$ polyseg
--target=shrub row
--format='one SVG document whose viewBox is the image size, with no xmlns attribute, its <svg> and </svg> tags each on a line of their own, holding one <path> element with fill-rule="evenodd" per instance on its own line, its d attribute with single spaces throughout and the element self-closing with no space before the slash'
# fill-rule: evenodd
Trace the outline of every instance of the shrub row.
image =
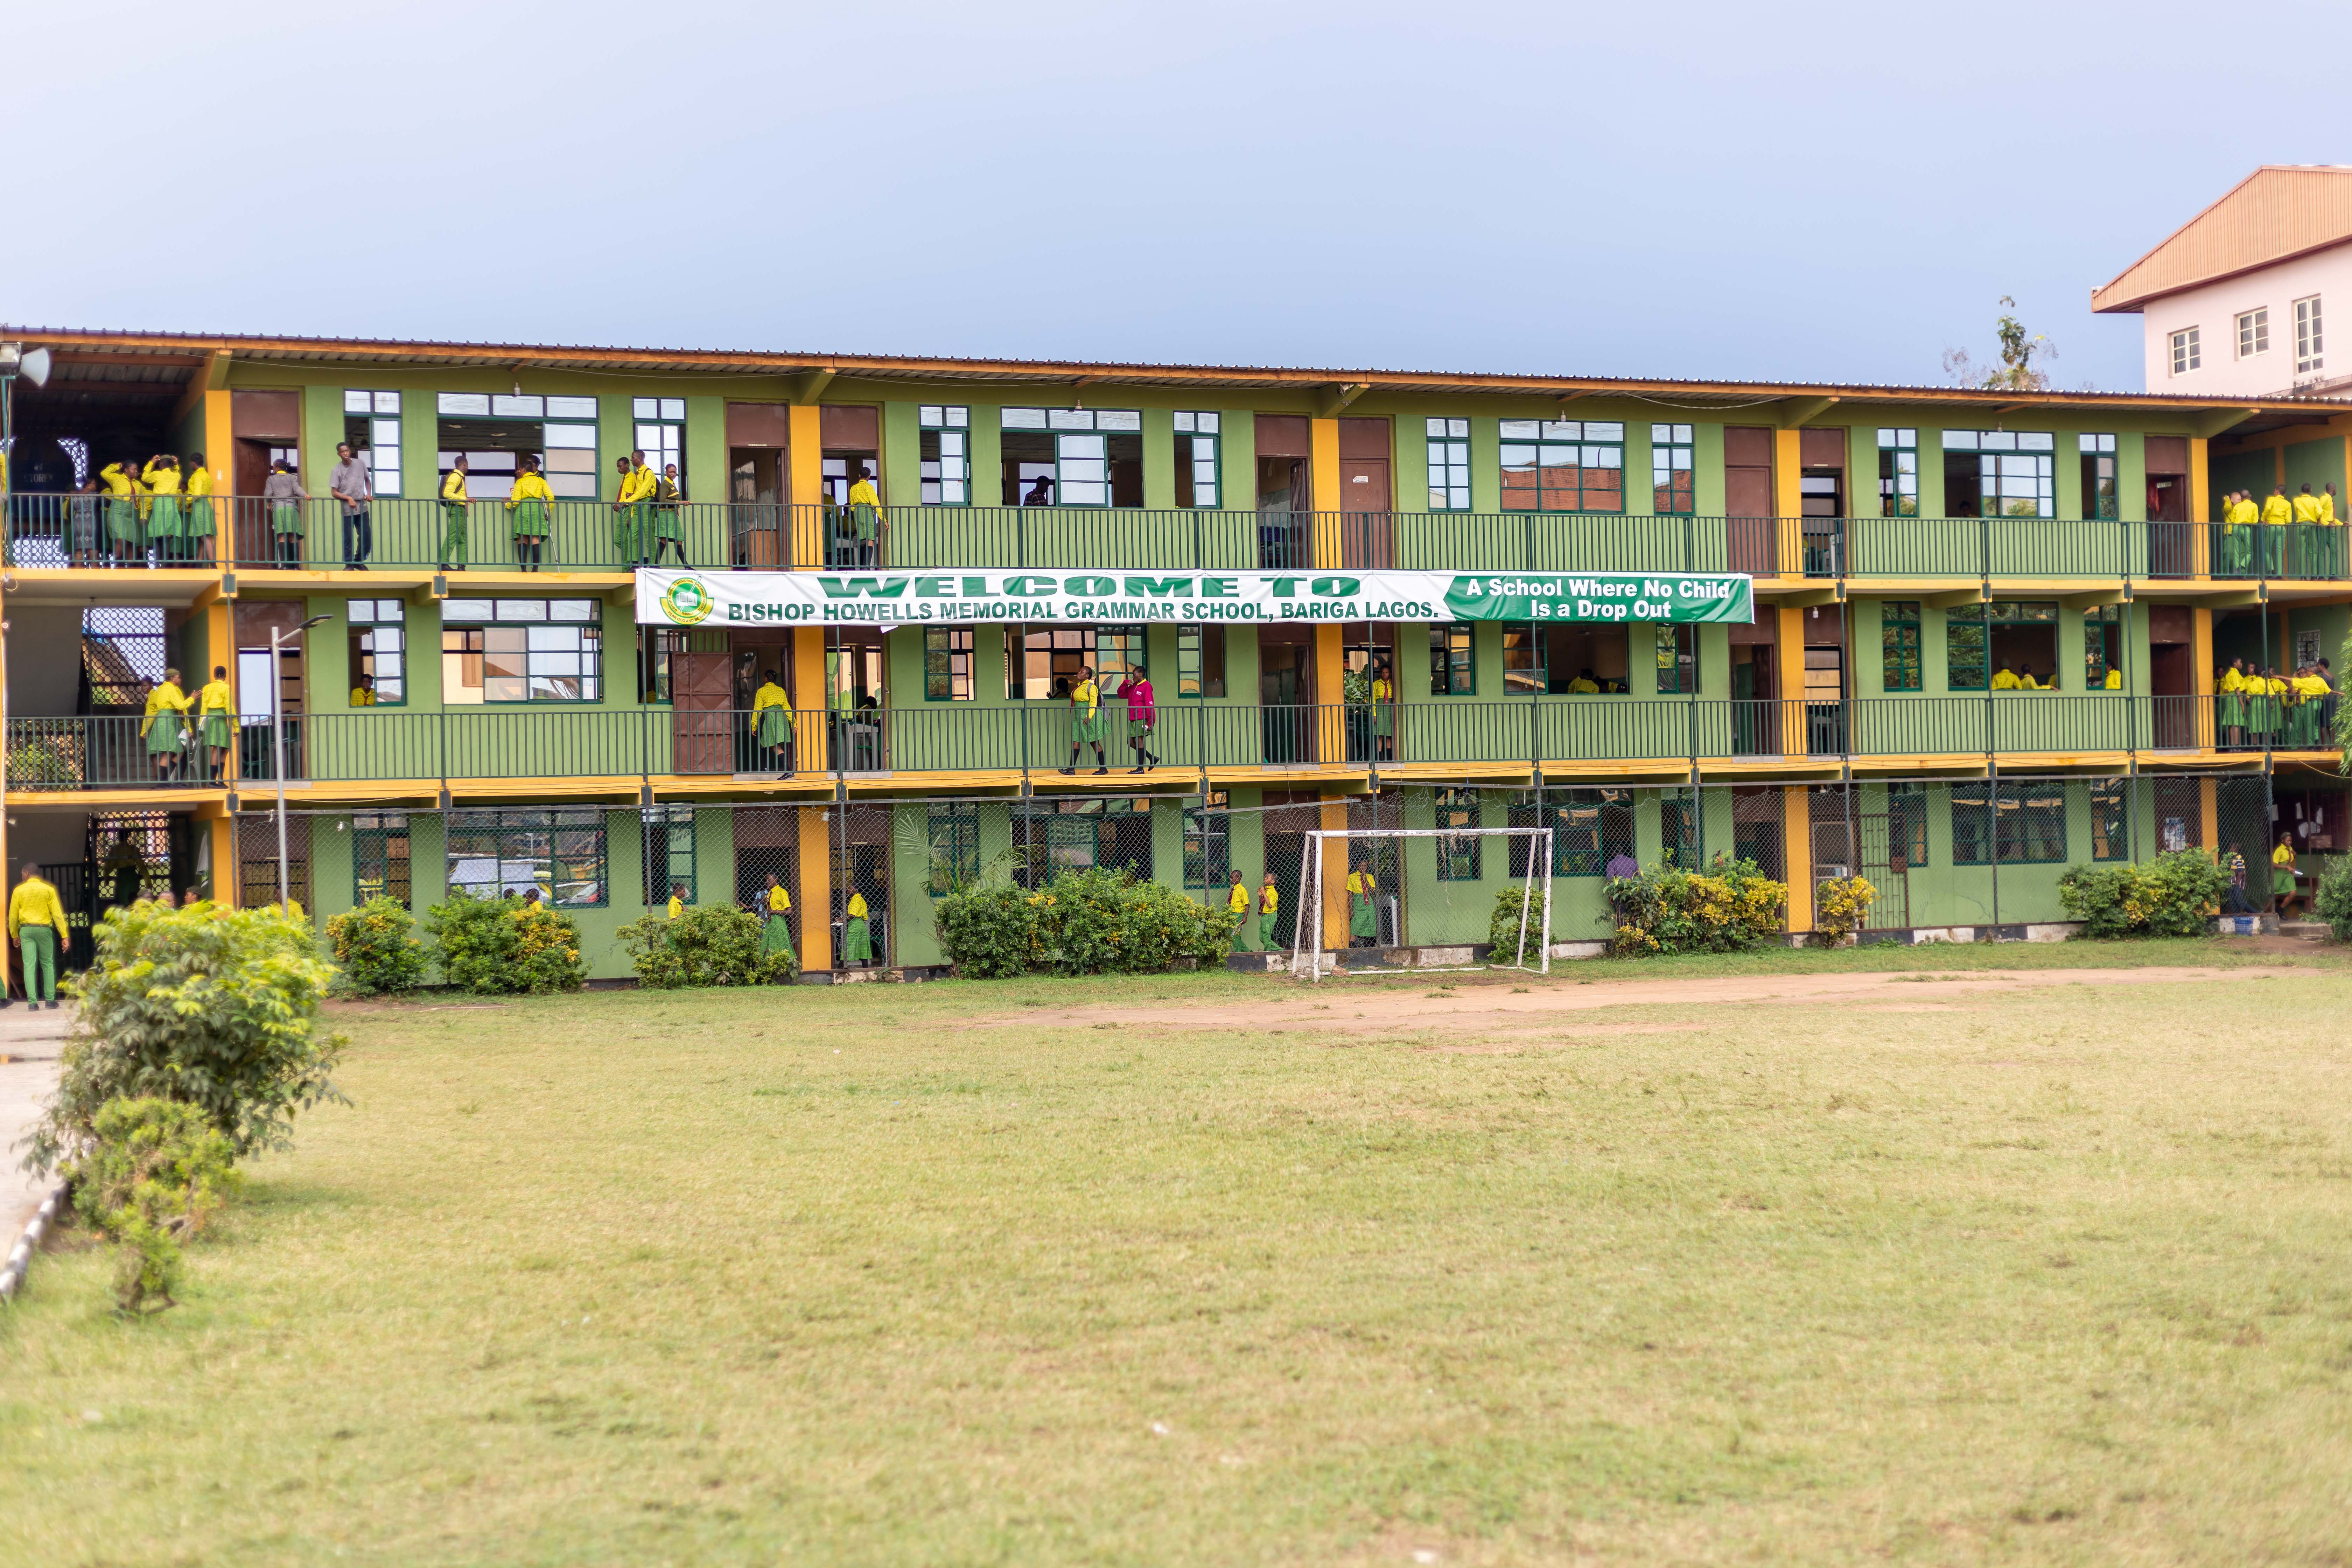
<svg viewBox="0 0 2352 1568">
<path fill-rule="evenodd" d="M 935 925 L 944 952 L 963 976 L 992 979 L 1031 973 L 1076 974 L 1157 973 L 1182 963 L 1215 963 L 1227 952 L 1235 917 L 1221 904 L 1203 907 L 1176 889 L 1097 867 L 1081 873 L 1058 875 L 1035 889 L 992 881 L 949 894 L 935 906 Z"/>
</svg>

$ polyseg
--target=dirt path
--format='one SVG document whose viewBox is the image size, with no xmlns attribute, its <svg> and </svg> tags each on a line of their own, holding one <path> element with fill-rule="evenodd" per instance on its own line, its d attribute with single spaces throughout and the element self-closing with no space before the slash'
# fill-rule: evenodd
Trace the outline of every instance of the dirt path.
<svg viewBox="0 0 2352 1568">
<path fill-rule="evenodd" d="M 1446 978 L 1326 980 L 1319 988 L 1301 985 L 1294 994 L 1225 1005 L 1045 1008 L 972 1019 L 969 1026 L 1175 1026 L 1196 1029 L 1358 1026 L 1364 1020 L 1399 1026 L 1470 1020 L 1506 1028 L 1558 1015 L 1633 1005 L 1853 1003 L 1873 1011 L 1933 1012 L 1983 997 L 2063 986 L 2249 981 L 2308 975 L 2309 969 L 2177 966 L 1994 972 L 1872 972 L 1691 979 L 1532 982 L 1524 992 L 1487 983 L 1463 986 L 1453 995 L 1431 994 L 1445 987 Z"/>
</svg>

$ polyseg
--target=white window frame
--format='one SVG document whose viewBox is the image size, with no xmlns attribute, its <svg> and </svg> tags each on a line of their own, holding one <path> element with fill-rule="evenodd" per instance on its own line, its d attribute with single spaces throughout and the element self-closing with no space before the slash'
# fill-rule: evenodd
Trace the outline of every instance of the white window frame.
<svg viewBox="0 0 2352 1568">
<path fill-rule="evenodd" d="M 372 494 L 379 499 L 394 499 L 401 496 L 401 392 L 373 389 L 345 389 L 343 405 L 345 416 L 360 416 L 368 419 L 369 444 L 361 455 L 368 466 Z"/>
<path fill-rule="evenodd" d="M 1426 419 L 1429 505 L 1431 511 L 1468 511 L 1473 510 L 1469 426 L 1468 418 L 1431 416 Z"/>
<path fill-rule="evenodd" d="M 2235 339 L 2237 357 L 2242 360 L 2256 357 L 2268 352 L 2268 337 L 2267 307 L 2258 307 L 2237 314 L 2235 318 Z"/>
<path fill-rule="evenodd" d="M 647 467 L 656 476 L 662 475 L 667 465 L 674 463 L 678 467 L 678 484 L 683 493 L 688 477 L 685 453 L 686 399 L 664 397 L 634 397 L 632 401 L 633 449 L 646 452 Z"/>
<path fill-rule="evenodd" d="M 1180 471 L 1189 466 L 1192 488 L 1192 510 L 1215 510 L 1221 503 L 1221 417 L 1216 411 L 1176 411 L 1172 416 L 1174 435 L 1174 460 Z"/>
<path fill-rule="evenodd" d="M 971 500 L 970 413 L 968 405 L 919 405 L 919 432 L 937 436 L 939 457 L 919 459 L 920 502 L 927 506 L 968 506 Z"/>
<path fill-rule="evenodd" d="M 2295 339 L 2295 374 L 2301 374 L 2324 369 L 2324 328 L 2320 295 L 2313 295 L 2293 301 Z"/>
<path fill-rule="evenodd" d="M 2179 376 L 2193 373 L 2201 368 L 2201 349 L 2200 329 L 2194 325 L 2171 331 L 2168 337 L 2170 375 Z"/>
</svg>

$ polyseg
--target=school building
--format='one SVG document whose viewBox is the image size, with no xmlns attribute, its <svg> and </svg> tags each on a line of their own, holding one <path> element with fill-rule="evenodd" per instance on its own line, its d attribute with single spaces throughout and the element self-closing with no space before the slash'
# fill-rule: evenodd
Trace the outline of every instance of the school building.
<svg viewBox="0 0 2352 1568">
<path fill-rule="evenodd" d="M 288 884 L 320 921 L 379 892 L 423 911 L 451 895 L 536 888 L 579 919 L 599 976 L 629 973 L 614 931 L 683 885 L 692 901 L 751 900 L 779 877 L 808 971 L 836 973 L 849 899 L 866 900 L 877 969 L 939 963 L 932 901 L 974 877 L 1111 864 L 1220 900 L 1233 872 L 1295 888 L 1303 833 L 1330 826 L 1552 826 L 1556 938 L 1603 938 L 1610 869 L 1744 854 L 1791 883 L 1790 930 L 1811 930 L 1815 881 L 1856 871 L 1882 887 L 1875 931 L 1979 933 L 2061 921 L 2056 880 L 2068 866 L 2235 845 L 2261 875 L 2283 831 L 2311 869 L 2347 834 L 2331 699 L 2284 703 L 2222 694 L 2222 670 L 2340 664 L 2352 586 L 2343 527 L 2229 528 L 2215 504 L 2230 489 L 2331 486 L 2345 517 L 2352 403 L 2306 395 L 2085 394 L 5 330 L 0 339 L 50 354 L 46 384 L 14 383 L 4 572 L 6 860 L 44 866 L 83 922 L 136 890 L 268 902 Z M 1474 942 L 1527 854 L 1494 839 L 1394 839 L 1374 855 L 1384 944 Z M 1738 584 L 1743 618 L 1554 614 L 1545 594 L 1600 595 L 1606 582 Z M 149 697 L 170 668 L 190 697 L 222 669 L 226 712 L 157 739 Z M 1069 688 L 1095 671 L 1102 721 L 1075 744 Z M 1120 693 L 1141 666 L 1156 698 L 1139 745 Z M 1347 944 L 1339 876 L 1327 874 L 1326 940 Z M 677 485 L 637 501 L 631 452 Z M 1465 610 L 1482 594 L 1529 604 L 1525 620 Z M 165 451 L 182 471 L 144 489 L 129 481 Z M 790 742 L 759 695 L 774 686 L 793 713 Z M 444 499 L 462 456 L 466 509 Z"/>
</svg>

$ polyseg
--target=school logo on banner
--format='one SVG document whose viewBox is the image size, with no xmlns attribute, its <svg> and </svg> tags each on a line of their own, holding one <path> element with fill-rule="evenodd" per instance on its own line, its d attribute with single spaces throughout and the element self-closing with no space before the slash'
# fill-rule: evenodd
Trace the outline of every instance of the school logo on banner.
<svg viewBox="0 0 2352 1568">
<path fill-rule="evenodd" d="M 709 616 L 717 606 L 717 601 L 706 586 L 694 577 L 681 576 L 673 581 L 660 595 L 658 602 L 663 611 L 671 621 L 680 626 L 692 626 L 699 624 Z"/>
</svg>

